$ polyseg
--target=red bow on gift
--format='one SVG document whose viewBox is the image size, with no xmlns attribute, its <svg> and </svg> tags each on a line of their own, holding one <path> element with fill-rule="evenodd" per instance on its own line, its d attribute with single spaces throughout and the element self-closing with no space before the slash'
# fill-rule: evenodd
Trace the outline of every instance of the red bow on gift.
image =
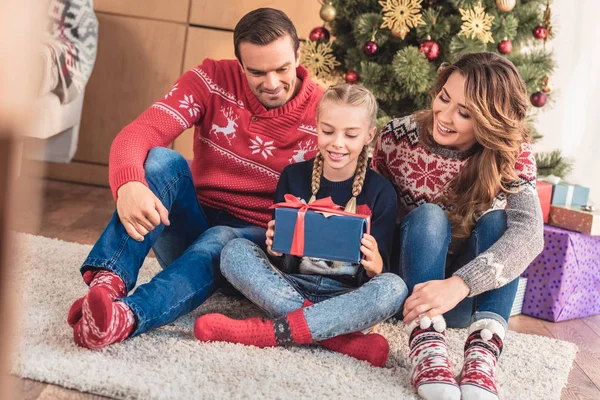
<svg viewBox="0 0 600 400">
<path fill-rule="evenodd" d="M 348 216 L 365 218 L 370 222 L 370 215 L 356 214 L 344 211 L 344 208 L 334 203 L 330 197 L 320 199 L 308 204 L 303 202 L 298 198 L 290 194 L 285 194 L 284 198 L 285 202 L 273 204 L 270 209 L 283 207 L 286 208 L 294 208 L 299 209 L 293 236 L 290 254 L 297 256 L 303 256 L 304 252 L 304 227 L 305 215 L 308 210 L 322 213 L 327 217 L 330 215 Z"/>
</svg>

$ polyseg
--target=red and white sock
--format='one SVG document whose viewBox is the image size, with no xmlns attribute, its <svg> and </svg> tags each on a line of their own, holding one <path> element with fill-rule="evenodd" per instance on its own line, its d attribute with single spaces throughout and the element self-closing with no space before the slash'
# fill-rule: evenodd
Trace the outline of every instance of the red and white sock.
<svg viewBox="0 0 600 400">
<path fill-rule="evenodd" d="M 409 341 L 410 351 L 409 356 L 411 363 L 411 383 L 421 397 L 427 400 L 440 399 L 453 399 L 460 400 L 461 392 L 452 372 L 445 337 L 446 324 L 442 315 L 433 318 L 423 317 L 418 325 L 415 319 L 405 328 L 410 335 Z"/>
<path fill-rule="evenodd" d="M 376 333 L 364 334 L 359 332 L 336 336 L 328 339 L 319 341 L 320 345 L 329 350 L 344 354 L 360 360 L 366 361 L 375 366 L 382 367 L 386 364 L 389 353 L 389 344 L 386 338 L 381 335 Z M 302 307 L 308 307 L 314 304 L 308 300 L 306 298 Z"/>
<path fill-rule="evenodd" d="M 199 317 L 194 323 L 194 336 L 201 341 L 222 341 L 260 347 L 288 346 L 294 344 L 309 344 L 313 342 L 311 334 L 303 314 L 303 309 L 298 309 L 282 317 L 272 320 L 264 320 L 260 318 L 252 318 L 244 320 L 235 320 L 220 314 L 209 314 Z"/>
<path fill-rule="evenodd" d="M 83 299 L 82 308 L 82 318 L 74 325 L 74 342 L 80 346 L 91 349 L 98 349 L 114 343 L 120 342 L 124 340 L 133 332 L 136 323 L 135 316 L 131 309 L 124 303 L 120 301 L 114 301 L 109 291 L 104 287 L 98 286 L 91 288 L 87 296 Z"/>
<path fill-rule="evenodd" d="M 108 270 L 99 269 L 97 270 L 89 270 L 83 273 L 83 281 L 88 285 L 90 289 L 94 287 L 102 287 L 106 289 L 108 293 L 113 299 L 123 297 L 127 294 L 126 286 L 119 276 Z M 68 314 L 67 321 L 71 327 L 74 327 L 77 322 L 82 318 L 82 307 L 83 301 L 87 294 L 86 295 L 76 300 L 72 305 Z"/>
<path fill-rule="evenodd" d="M 465 345 L 465 360 L 460 379 L 460 387 L 463 400 L 498 400 L 498 393 L 495 374 L 498 359 L 503 349 L 503 340 L 505 336 L 505 329 L 500 323 L 492 319 L 483 319 L 473 323 L 469 328 L 469 335 Z"/>
</svg>

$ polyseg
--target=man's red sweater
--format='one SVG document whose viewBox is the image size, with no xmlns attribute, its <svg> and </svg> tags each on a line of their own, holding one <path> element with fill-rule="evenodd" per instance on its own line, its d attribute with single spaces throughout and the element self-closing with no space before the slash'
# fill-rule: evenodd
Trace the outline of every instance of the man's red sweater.
<svg viewBox="0 0 600 400">
<path fill-rule="evenodd" d="M 144 163 L 150 149 L 159 146 L 167 146 L 186 129 L 194 126 L 194 156 L 191 168 L 198 198 L 201 204 L 224 210 L 236 217 L 263 227 L 272 218 L 268 208 L 273 202 L 273 197 L 280 173 L 286 165 L 314 158 L 317 150 L 316 107 L 323 91 L 310 79 L 307 69 L 301 66 L 297 68 L 297 75 L 302 81 L 301 89 L 293 99 L 281 107 L 267 110 L 253 94 L 239 65 L 235 60 L 218 61 L 206 59 L 202 64 L 184 73 L 166 95 L 155 103 L 119 133 L 111 146 L 109 165 L 109 181 L 115 200 L 119 186 L 131 181 L 138 181 L 147 185 L 145 178 Z"/>
</svg>

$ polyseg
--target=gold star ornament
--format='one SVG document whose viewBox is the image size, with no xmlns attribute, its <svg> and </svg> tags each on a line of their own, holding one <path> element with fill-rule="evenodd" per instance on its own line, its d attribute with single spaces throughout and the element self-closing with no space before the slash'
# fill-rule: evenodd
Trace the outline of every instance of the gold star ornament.
<svg viewBox="0 0 600 400">
<path fill-rule="evenodd" d="M 487 14 L 481 4 L 480 2 L 472 8 L 474 9 L 467 10 L 459 9 L 463 23 L 459 34 L 472 39 L 477 39 L 486 44 L 489 42 L 494 43 L 494 42 L 491 32 L 491 25 L 494 17 Z"/>
<path fill-rule="evenodd" d="M 422 9 L 421 4 L 422 0 L 386 0 L 378 2 L 383 8 L 383 23 L 380 28 L 388 28 L 396 35 L 403 39 L 404 39 L 411 28 L 415 28 L 420 25 L 426 25 L 421 13 Z"/>
<path fill-rule="evenodd" d="M 323 42 L 315 42 L 308 40 L 301 45 L 301 54 L 300 63 L 305 66 L 313 77 L 317 77 L 321 79 L 328 79 L 332 74 L 335 67 L 341 65 L 336 59 L 332 52 L 331 44 Z"/>
</svg>

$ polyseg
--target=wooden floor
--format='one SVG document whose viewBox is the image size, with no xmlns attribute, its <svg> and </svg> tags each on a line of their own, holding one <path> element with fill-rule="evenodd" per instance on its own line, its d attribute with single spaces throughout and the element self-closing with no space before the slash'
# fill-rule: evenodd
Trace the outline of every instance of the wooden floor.
<svg viewBox="0 0 600 400">
<path fill-rule="evenodd" d="M 18 229 L 25 232 L 85 244 L 93 244 L 98 237 L 114 211 L 114 203 L 109 189 L 61 182 L 36 180 L 31 179 L 32 186 L 40 187 L 43 200 L 41 207 L 41 221 L 38 225 L 33 222 L 31 207 L 25 207 L 17 213 Z M 600 399 L 600 316 L 591 317 L 558 323 L 552 323 L 522 315 L 513 317 L 509 321 L 510 330 L 517 332 L 540 335 L 569 341 L 577 344 L 580 350 L 570 374 L 567 387 L 563 390 L 562 399 Z M 52 385 L 14 377 L 19 399 L 82 399 L 90 400 L 103 398 L 98 396 L 82 393 Z"/>
</svg>

